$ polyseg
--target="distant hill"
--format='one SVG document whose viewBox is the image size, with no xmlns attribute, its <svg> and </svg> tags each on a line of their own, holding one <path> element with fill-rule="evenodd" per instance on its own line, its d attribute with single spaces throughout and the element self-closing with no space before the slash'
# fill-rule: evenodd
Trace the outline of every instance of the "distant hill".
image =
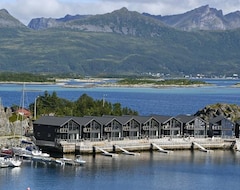
<svg viewBox="0 0 240 190">
<path fill-rule="evenodd" d="M 153 73 L 163 75 L 178 76 L 203 74 L 209 76 L 232 75 L 233 73 L 240 74 L 239 65 L 240 56 L 239 52 L 240 46 L 240 30 L 208 31 L 201 31 L 187 32 L 171 27 L 155 18 L 122 8 L 107 14 L 82 16 L 78 15 L 74 16 L 69 15 L 61 19 L 43 19 L 31 21 L 31 29 L 21 24 L 18 20 L 13 18 L 7 11 L 1 11 L 1 15 L 6 15 L 3 22 L 10 23 L 16 20 L 16 25 L 10 28 L 8 23 L 0 26 L 0 65 L 1 71 L 44 73 L 71 73 L 79 75 L 101 76 L 130 75 L 140 75 Z"/>
</svg>

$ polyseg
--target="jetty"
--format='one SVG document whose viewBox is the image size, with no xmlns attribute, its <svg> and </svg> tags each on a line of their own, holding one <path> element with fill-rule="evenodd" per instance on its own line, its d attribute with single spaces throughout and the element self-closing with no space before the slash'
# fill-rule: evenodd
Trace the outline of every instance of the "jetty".
<svg viewBox="0 0 240 190">
<path fill-rule="evenodd" d="M 107 156 L 113 157 L 117 157 L 118 155 L 118 154 L 107 152 L 109 151 L 104 150 L 104 149 L 97 146 L 94 147 L 96 152 L 96 150 L 98 150 L 103 153 L 102 154 L 102 155 Z"/>
<path fill-rule="evenodd" d="M 118 145 L 114 145 L 116 151 L 117 148 L 121 150 L 123 153 L 123 154 L 137 156 L 135 155 L 140 155 L 140 153 L 130 152 L 127 150 Z"/>
<path fill-rule="evenodd" d="M 160 152 L 168 154 L 169 153 L 174 151 L 171 151 L 165 150 L 158 145 L 154 143 L 150 143 L 153 144 L 151 145 L 157 148 Z"/>
<path fill-rule="evenodd" d="M 193 141 L 192 144 L 198 147 L 199 149 L 200 150 L 204 152 L 210 153 L 209 152 L 211 151 L 209 150 L 208 150 L 198 143 Z"/>
</svg>

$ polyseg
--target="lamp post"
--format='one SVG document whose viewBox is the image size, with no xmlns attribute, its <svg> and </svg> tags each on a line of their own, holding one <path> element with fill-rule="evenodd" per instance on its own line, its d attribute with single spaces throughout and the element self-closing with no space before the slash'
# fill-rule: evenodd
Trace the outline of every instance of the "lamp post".
<svg viewBox="0 0 240 190">
<path fill-rule="evenodd" d="M 37 104 L 37 98 L 39 97 L 38 95 L 35 99 L 34 104 L 34 120 L 36 120 L 37 111 L 37 107 L 36 102 Z"/>
</svg>

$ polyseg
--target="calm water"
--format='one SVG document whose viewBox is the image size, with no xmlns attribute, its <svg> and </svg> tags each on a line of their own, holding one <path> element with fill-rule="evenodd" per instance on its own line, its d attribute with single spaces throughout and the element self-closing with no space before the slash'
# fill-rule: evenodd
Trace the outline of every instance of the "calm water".
<svg viewBox="0 0 240 190">
<path fill-rule="evenodd" d="M 214 153 L 208 154 L 202 152 L 178 151 L 168 155 L 156 152 L 150 153 L 146 152 L 137 157 L 122 155 L 114 159 L 100 155 L 83 157 L 87 162 L 85 166 L 81 167 L 71 167 L 67 166 L 63 167 L 35 162 L 24 162 L 20 168 L 4 168 L 0 169 L 0 190 L 4 189 L 13 190 L 24 190 L 29 186 L 34 190 L 46 190 L 109 189 L 129 189 L 133 190 L 138 189 L 186 190 L 219 189 L 238 189 L 240 185 L 240 152 L 222 151 L 215 151 Z M 217 85 L 213 87 L 191 88 L 176 88 L 154 89 L 139 88 L 135 89 L 129 88 L 65 88 L 55 85 L 26 85 L 26 105 L 31 104 L 38 95 L 43 95 L 44 91 L 52 92 L 56 91 L 59 96 L 71 100 L 75 100 L 85 93 L 96 99 L 104 98 L 112 103 L 119 102 L 124 106 L 127 106 L 138 111 L 140 115 L 159 114 L 169 115 L 188 114 L 192 114 L 209 104 L 213 104 L 221 102 L 229 103 L 240 104 L 240 88 L 232 88 L 231 85 L 240 81 L 216 81 L 210 80 Z M 22 98 L 22 86 L 18 85 L 0 84 L 0 97 L 4 106 L 19 105 Z"/>
<path fill-rule="evenodd" d="M 160 114 L 163 115 L 171 115 L 175 116 L 179 114 L 194 114 L 200 109 L 204 108 L 206 105 L 218 103 L 223 103 L 240 104 L 240 88 L 233 88 L 230 86 L 240 81 L 236 80 L 210 80 L 209 82 L 216 84 L 216 86 L 196 88 L 165 88 L 161 89 L 151 88 L 153 89 L 145 88 L 66 88 L 56 85 L 26 85 L 25 101 L 25 105 L 28 105 L 33 102 L 36 97 L 44 94 L 44 91 L 51 93 L 56 90 L 58 96 L 73 101 L 78 99 L 84 92 L 95 99 L 102 99 L 103 97 L 108 101 L 114 103 L 119 102 L 124 107 L 126 106 L 138 111 L 140 115 Z M 19 105 L 22 99 L 22 85 L 18 85 L 0 84 L 0 96 L 2 100 L 2 104 L 5 106 Z"/>
<path fill-rule="evenodd" d="M 24 190 L 29 186 L 34 190 L 64 190 L 69 189 L 73 190 L 82 189 L 132 189 L 130 190 L 141 189 L 183 190 L 204 190 L 202 189 L 221 190 L 238 189 L 240 184 L 239 178 L 240 172 L 240 153 L 228 151 L 216 151 L 210 154 L 198 151 L 193 152 L 187 151 L 176 151 L 172 154 L 165 154 L 157 152 L 150 153 L 146 152 L 139 156 L 135 156 L 120 155 L 116 158 L 105 157 L 101 155 L 97 155 L 96 157 L 88 156 L 83 157 L 87 162 L 85 166 L 76 167 L 68 166 L 64 167 L 36 162 L 26 162 L 19 168 L 4 168 L 0 169 L 0 189 L 19 190 Z"/>
</svg>

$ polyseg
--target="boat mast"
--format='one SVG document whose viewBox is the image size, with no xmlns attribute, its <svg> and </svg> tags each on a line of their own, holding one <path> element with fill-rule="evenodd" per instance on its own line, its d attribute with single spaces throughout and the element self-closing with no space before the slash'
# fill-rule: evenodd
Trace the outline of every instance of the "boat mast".
<svg viewBox="0 0 240 190">
<path fill-rule="evenodd" d="M 24 103 L 25 95 L 25 83 L 23 83 L 22 96 L 22 101 L 21 112 L 22 110 L 21 117 L 21 138 L 23 135 L 23 123 L 24 111 L 24 107 L 25 101 Z"/>
</svg>

